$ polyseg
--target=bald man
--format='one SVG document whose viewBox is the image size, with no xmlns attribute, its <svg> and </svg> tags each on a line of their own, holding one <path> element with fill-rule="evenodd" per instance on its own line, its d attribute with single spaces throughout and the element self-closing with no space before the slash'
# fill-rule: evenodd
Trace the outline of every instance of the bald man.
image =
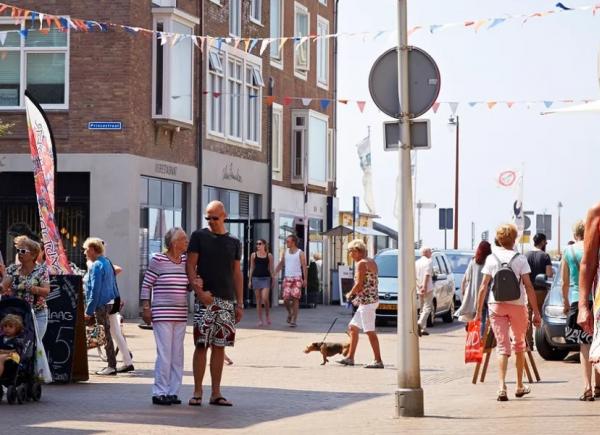
<svg viewBox="0 0 600 435">
<path fill-rule="evenodd" d="M 186 268 L 188 277 L 196 296 L 194 320 L 194 334 L 195 348 L 193 366 L 195 387 L 193 396 L 188 403 L 193 406 L 200 406 L 202 399 L 202 384 L 207 358 L 207 348 L 211 348 L 210 370 L 212 390 L 209 403 L 218 406 L 233 406 L 230 402 L 222 396 L 220 389 L 226 346 L 233 346 L 235 339 L 235 324 L 241 320 L 243 313 L 243 281 L 240 267 L 241 251 L 241 244 L 238 239 L 230 235 L 225 226 L 226 212 L 223 204 L 217 200 L 207 205 L 205 216 L 209 228 L 199 229 L 192 234 L 189 245 Z"/>
<path fill-rule="evenodd" d="M 421 309 L 418 321 L 419 335 L 430 335 L 426 330 L 427 326 L 427 320 L 433 311 L 433 275 L 432 250 L 426 246 L 421 249 L 421 257 L 417 260 L 415 265 L 417 282 L 417 290 L 421 304 Z"/>
</svg>

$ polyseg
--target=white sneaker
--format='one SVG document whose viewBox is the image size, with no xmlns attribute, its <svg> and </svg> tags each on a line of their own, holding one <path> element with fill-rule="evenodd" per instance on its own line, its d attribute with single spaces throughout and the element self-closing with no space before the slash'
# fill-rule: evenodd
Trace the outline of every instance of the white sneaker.
<svg viewBox="0 0 600 435">
<path fill-rule="evenodd" d="M 116 369 L 111 367 L 107 367 L 95 372 L 98 375 L 105 376 L 116 375 L 117 373 Z"/>
</svg>

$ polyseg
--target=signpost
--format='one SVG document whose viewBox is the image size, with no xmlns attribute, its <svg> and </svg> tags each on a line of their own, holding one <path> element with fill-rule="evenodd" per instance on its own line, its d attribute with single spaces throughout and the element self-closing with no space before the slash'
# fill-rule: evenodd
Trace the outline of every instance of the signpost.
<svg viewBox="0 0 600 435">
<path fill-rule="evenodd" d="M 439 229 L 444 231 L 444 249 L 447 249 L 447 230 L 453 230 L 453 208 L 439 208 Z"/>
</svg>

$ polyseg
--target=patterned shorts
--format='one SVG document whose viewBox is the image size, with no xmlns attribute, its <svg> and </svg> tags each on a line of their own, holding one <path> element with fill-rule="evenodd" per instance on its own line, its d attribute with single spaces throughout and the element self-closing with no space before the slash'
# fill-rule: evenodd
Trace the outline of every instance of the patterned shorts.
<svg viewBox="0 0 600 435">
<path fill-rule="evenodd" d="M 284 300 L 295 299 L 301 299 L 303 280 L 301 277 L 285 277 L 282 284 L 282 295 Z"/>
<path fill-rule="evenodd" d="M 210 306 L 205 306 L 197 302 L 195 303 L 194 322 L 194 341 L 196 345 L 206 347 L 213 345 L 219 347 L 233 346 L 235 341 L 235 312 L 233 302 L 214 297 L 214 301 Z"/>
</svg>

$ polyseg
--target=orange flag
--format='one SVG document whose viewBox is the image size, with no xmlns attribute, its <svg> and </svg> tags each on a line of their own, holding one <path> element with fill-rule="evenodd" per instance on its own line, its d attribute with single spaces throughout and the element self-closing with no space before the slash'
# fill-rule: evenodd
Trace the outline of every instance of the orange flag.
<svg viewBox="0 0 600 435">
<path fill-rule="evenodd" d="M 274 101 L 275 101 L 275 97 L 273 96 L 269 96 L 265 97 L 265 102 L 267 106 L 269 106 L 273 105 Z"/>
<path fill-rule="evenodd" d="M 487 102 L 487 105 L 489 109 L 493 109 L 493 107 L 498 103 L 494 101 L 489 101 L 491 102 Z"/>
<path fill-rule="evenodd" d="M 358 107 L 360 112 L 363 113 L 366 103 L 366 101 L 357 101 L 357 105 Z"/>
</svg>

